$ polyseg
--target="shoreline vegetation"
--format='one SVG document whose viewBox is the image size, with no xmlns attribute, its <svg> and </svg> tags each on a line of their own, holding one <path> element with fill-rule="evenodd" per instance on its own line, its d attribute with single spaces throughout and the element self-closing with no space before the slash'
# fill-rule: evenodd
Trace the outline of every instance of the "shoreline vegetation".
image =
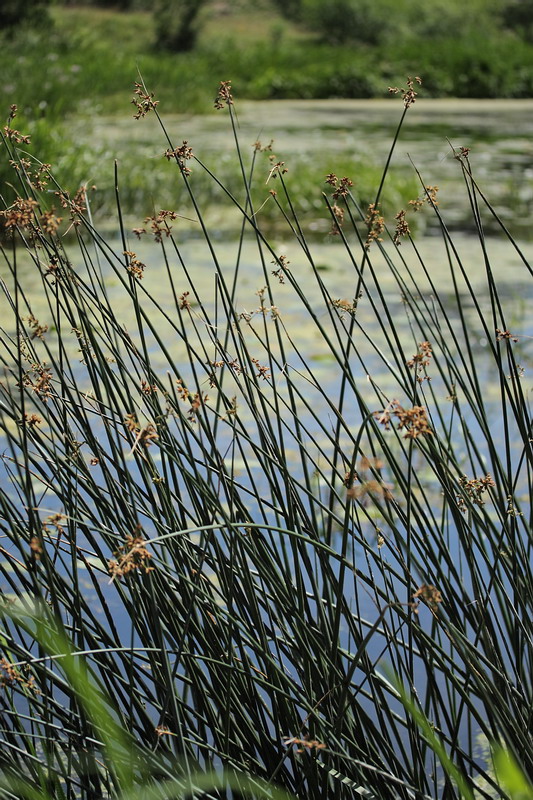
<svg viewBox="0 0 533 800">
<path fill-rule="evenodd" d="M 173 203 L 167 173 L 152 153 L 135 149 L 128 133 L 110 149 L 99 119 L 111 130 L 114 120 L 122 120 L 135 110 L 127 105 L 132 84 L 139 73 L 158 96 L 162 108 L 186 115 L 204 114 L 212 107 L 213 75 L 230 77 L 242 100 L 346 98 L 388 98 L 387 86 L 396 85 L 407 75 L 423 75 L 425 98 L 521 98 L 533 96 L 533 48 L 527 27 L 502 23 L 504 8 L 513 6 L 514 0 L 475 1 L 466 11 L 459 2 L 423 4 L 415 14 L 411 3 L 397 3 L 392 10 L 387 0 L 372 3 L 372 19 L 383 35 L 362 28 L 357 39 L 332 43 L 312 26 L 312 2 L 303 2 L 299 12 L 294 2 L 282 7 L 274 2 L 201 3 L 199 28 L 193 47 L 172 53 L 156 45 L 156 15 L 142 8 L 142 2 L 122 2 L 129 10 L 72 3 L 44 4 L 42 20 L 35 14 L 2 32 L 0 102 L 7 116 L 10 105 L 17 104 L 19 123 L 33 138 L 29 151 L 46 163 L 53 163 L 57 180 L 74 193 L 83 182 L 98 186 L 91 207 L 100 221 L 112 215 L 115 201 L 111 163 L 114 157 L 120 161 L 123 214 L 147 215 L 146 199 L 153 196 L 161 185 L 168 187 L 168 203 Z M 321 209 L 321 196 L 313 182 L 322 169 L 326 175 L 332 167 L 327 148 L 310 162 L 305 158 L 291 157 L 291 190 L 307 207 L 298 210 L 308 221 Z M 345 174 L 357 174 L 361 204 L 367 206 L 380 170 L 380 161 L 369 151 L 358 157 L 346 149 L 334 169 Z M 382 203 L 387 214 L 416 194 L 416 182 L 412 175 L 391 173 Z M 216 166 L 222 181 L 231 188 L 236 165 L 230 152 Z M 6 163 L 0 170 L 0 182 L 7 203 L 12 197 L 13 170 Z M 353 0 L 340 0 L 323 5 L 341 10 Z M 510 204 L 521 193 L 508 186 Z M 517 222 L 523 209 L 520 203 L 512 209 Z M 211 192 L 213 187 L 205 180 L 204 191 Z M 39 0 L 18 7 L 39 6 Z"/>
<path fill-rule="evenodd" d="M 55 182 L 53 168 L 26 157 L 26 134 L 13 107 L 3 137 L 6 161 L 15 163 L 18 197 L 0 212 L 9 238 L 2 244 L 4 309 L 1 336 L 0 422 L 4 478 L 1 483 L 0 788 L 2 800 L 171 800 L 186 797 L 325 800 L 531 800 L 533 763 L 531 724 L 533 660 L 533 457 L 529 377 L 531 349 L 530 313 L 516 314 L 516 298 L 498 269 L 484 225 L 491 219 L 518 262 L 526 304 L 533 268 L 478 185 L 466 145 L 454 150 L 477 240 L 477 281 L 446 221 L 437 187 L 420 179 L 417 196 L 386 224 L 381 211 L 391 160 L 420 85 L 411 78 L 396 90 L 398 125 L 370 202 L 361 207 L 350 176 L 328 173 L 323 200 L 344 272 L 341 296 L 318 261 L 293 201 L 284 164 L 265 146 L 256 148 L 250 164 L 243 156 L 231 83 L 221 81 L 215 105 L 232 133 L 240 188 L 228 190 L 187 142 L 173 141 L 152 90 L 138 81 L 133 98 L 138 115 L 156 117 L 169 163 L 188 197 L 187 216 L 198 224 L 212 279 L 206 288 L 180 237 L 180 214 L 160 207 L 134 232 L 124 226 L 118 170 L 115 217 L 120 239 L 109 242 L 92 221 L 87 189 L 71 194 Z M 222 252 L 194 190 L 196 173 L 205 173 L 242 220 L 231 260 Z M 410 223 L 421 212 L 434 216 L 448 275 L 434 275 L 434 253 L 424 262 Z M 255 180 L 265 189 L 260 157 L 268 158 L 272 201 L 285 232 L 283 249 L 271 238 L 256 205 Z M 154 256 L 137 254 L 139 239 L 151 242 Z M 68 219 L 72 237 L 60 235 L 59 213 Z M 58 214 L 49 207 L 51 194 L 62 204 Z M 253 264 L 255 284 L 243 281 Z M 286 312 L 296 301 L 298 317 Z"/>
</svg>

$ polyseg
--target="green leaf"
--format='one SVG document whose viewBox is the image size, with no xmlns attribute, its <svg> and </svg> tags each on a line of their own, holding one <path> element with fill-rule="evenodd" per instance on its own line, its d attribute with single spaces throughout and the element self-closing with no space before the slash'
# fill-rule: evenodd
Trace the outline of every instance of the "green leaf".
<svg viewBox="0 0 533 800">
<path fill-rule="evenodd" d="M 509 751 L 497 744 L 492 745 L 493 753 L 493 759 L 496 775 L 498 782 L 505 792 L 513 800 L 533 800 L 533 786 L 527 779 L 523 771 Z"/>
</svg>

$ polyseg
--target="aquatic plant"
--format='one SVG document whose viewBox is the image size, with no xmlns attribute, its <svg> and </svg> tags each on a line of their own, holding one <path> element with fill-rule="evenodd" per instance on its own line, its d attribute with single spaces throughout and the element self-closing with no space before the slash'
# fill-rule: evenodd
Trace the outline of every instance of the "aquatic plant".
<svg viewBox="0 0 533 800">
<path fill-rule="evenodd" d="M 4 474 L 0 490 L 2 623 L 0 673 L 4 796 L 70 798 L 245 794 L 264 797 L 277 786 L 299 798 L 507 797 L 491 761 L 477 752 L 480 737 L 511 754 L 502 771 L 523 788 L 533 773 L 532 708 L 532 436 L 527 382 L 529 335 L 492 257 L 484 219 L 495 220 L 520 264 L 521 293 L 526 296 L 531 267 L 476 182 L 467 146 L 454 152 L 471 205 L 481 269 L 473 272 L 449 232 L 436 187 L 425 183 L 391 224 L 380 208 L 391 157 L 420 81 L 390 89 L 404 101 L 398 129 L 371 204 L 361 207 L 355 193 L 357 174 L 319 177 L 335 263 L 317 261 L 287 186 L 291 166 L 259 142 L 246 154 L 239 141 L 232 86 L 222 81 L 216 101 L 234 134 L 242 186 L 230 192 L 203 163 L 192 142 L 173 141 L 161 119 L 162 157 L 172 162 L 189 199 L 186 210 L 155 209 L 130 233 L 123 224 L 119 171 L 116 167 L 117 236 L 102 235 L 92 223 L 87 186 L 72 195 L 54 181 L 53 169 L 22 154 L 13 110 L 3 135 L 7 158 L 17 164 L 19 198 L 4 206 L 0 403 Z M 228 245 L 207 225 L 194 182 L 206 173 L 242 223 L 237 240 Z M 441 232 L 427 260 L 409 225 L 416 214 L 434 214 Z M 150 90 L 140 80 L 134 96 L 137 117 L 161 112 Z M 270 240 L 263 223 L 266 204 L 277 209 L 286 231 Z"/>
</svg>

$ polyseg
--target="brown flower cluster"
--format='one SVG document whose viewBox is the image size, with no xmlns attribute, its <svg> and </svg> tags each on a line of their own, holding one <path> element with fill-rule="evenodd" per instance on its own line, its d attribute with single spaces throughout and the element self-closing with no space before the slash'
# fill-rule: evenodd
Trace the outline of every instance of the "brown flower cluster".
<svg viewBox="0 0 533 800">
<path fill-rule="evenodd" d="M 41 163 L 35 171 L 29 175 L 30 183 L 36 190 L 41 191 L 48 185 L 50 174 L 51 164 L 45 163 Z"/>
<path fill-rule="evenodd" d="M 43 533 L 50 535 L 50 525 L 54 528 L 57 534 L 60 535 L 64 533 L 63 523 L 67 519 L 65 515 L 60 513 L 56 513 L 46 518 L 43 522 Z"/>
<path fill-rule="evenodd" d="M 271 167 L 267 179 L 266 183 L 268 183 L 271 178 L 275 178 L 279 175 L 287 174 L 288 170 L 289 169 L 285 166 L 285 162 L 280 160 L 276 161 L 276 157 L 274 154 L 268 157 L 271 164 Z"/>
<path fill-rule="evenodd" d="M 30 144 L 31 139 L 30 135 L 23 135 L 17 130 L 5 125 L 3 129 L 6 138 L 12 141 L 16 144 Z"/>
<path fill-rule="evenodd" d="M 135 105 L 137 112 L 134 116 L 135 119 L 139 119 L 144 117 L 151 111 L 155 109 L 159 102 L 153 99 L 154 95 L 153 93 L 149 94 L 143 85 L 135 81 L 134 97 L 131 102 L 131 103 Z"/>
<path fill-rule="evenodd" d="M 381 235 L 385 228 L 385 221 L 376 204 L 372 203 L 368 207 L 367 215 L 365 221 L 368 231 L 365 247 L 369 248 L 374 241 L 382 241 Z"/>
<path fill-rule="evenodd" d="M 456 150 L 454 152 L 454 157 L 459 160 L 466 159 L 468 159 L 471 149 L 470 147 L 465 146 L 461 146 Z"/>
<path fill-rule="evenodd" d="M 425 186 L 425 192 L 423 196 L 419 197 L 414 200 L 410 200 L 409 204 L 414 212 L 418 211 L 426 204 L 434 207 L 438 206 L 437 194 L 439 189 L 439 187 L 435 185 Z"/>
<path fill-rule="evenodd" d="M 339 235 L 344 222 L 345 213 L 343 208 L 336 204 L 334 204 L 331 209 L 333 215 L 332 226 L 329 235 Z"/>
<path fill-rule="evenodd" d="M 184 140 L 182 145 L 173 149 L 169 148 L 164 152 L 163 156 L 168 160 L 174 159 L 177 163 L 183 175 L 187 178 L 191 173 L 191 169 L 186 165 L 186 161 L 195 157 L 192 148 L 188 144 L 187 140 Z"/>
<path fill-rule="evenodd" d="M 37 692 L 34 676 L 24 677 L 19 668 L 10 662 L 5 658 L 0 658 L 0 687 L 4 689 L 18 685 L 33 692 Z"/>
<path fill-rule="evenodd" d="M 137 435 L 136 443 L 140 444 L 146 448 L 150 446 L 153 442 L 159 438 L 157 432 L 155 425 L 150 422 L 148 425 L 141 429 Z"/>
<path fill-rule="evenodd" d="M 389 501 L 393 499 L 393 496 L 390 487 L 375 479 L 369 479 L 363 481 L 360 485 L 352 486 L 347 493 L 347 497 L 351 499 L 356 499 L 363 500 L 363 506 L 366 498 L 370 497 L 374 499 L 382 499 Z"/>
<path fill-rule="evenodd" d="M 208 395 L 206 393 L 202 394 L 199 392 L 192 394 L 187 387 L 184 386 L 181 379 L 176 380 L 177 393 L 182 401 L 190 404 L 187 416 L 188 421 L 192 423 L 196 423 L 196 415 L 199 410 L 209 399 Z"/>
<path fill-rule="evenodd" d="M 255 152 L 263 152 L 272 151 L 272 149 L 274 141 L 275 140 L 271 139 L 268 145 L 263 146 L 261 142 L 258 140 L 251 146 L 254 148 Z"/>
<path fill-rule="evenodd" d="M 44 551 L 41 540 L 37 536 L 33 536 L 29 542 L 32 559 L 39 562 Z"/>
<path fill-rule="evenodd" d="M 237 359 L 232 360 L 227 362 L 222 360 L 216 361 L 211 362 L 211 365 L 216 368 L 221 368 L 227 365 L 236 375 L 240 375 L 243 371 L 242 367 Z"/>
<path fill-rule="evenodd" d="M 333 216 L 332 225 L 329 235 L 339 235 L 344 221 L 345 211 L 343 207 L 338 205 L 337 202 L 341 197 L 345 202 L 354 183 L 348 177 L 338 178 L 336 174 L 330 173 L 325 177 L 325 182 L 334 189 L 332 195 L 333 203 L 331 210 Z"/>
<path fill-rule="evenodd" d="M 60 538 L 64 532 L 64 525 L 66 518 L 65 514 L 56 513 L 43 520 L 42 527 L 42 534 L 31 538 L 29 543 L 32 557 L 35 561 L 40 561 L 41 557 L 44 552 L 44 541 L 43 537 L 50 537 L 54 532 Z M 54 531 L 51 530 L 53 527 Z"/>
<path fill-rule="evenodd" d="M 438 610 L 438 606 L 443 601 L 441 592 L 433 585 L 423 584 L 419 588 L 412 596 L 413 602 L 412 607 L 416 614 L 418 611 L 419 602 L 424 602 L 435 614 Z"/>
<path fill-rule="evenodd" d="M 424 341 L 419 344 L 419 350 L 411 359 L 406 362 L 406 365 L 410 368 L 416 367 L 417 371 L 420 367 L 425 368 L 429 366 L 432 355 L 432 347 L 429 341 Z M 416 378 L 420 383 L 424 380 L 429 380 L 431 379 L 427 376 L 422 377 L 420 376 Z"/>
<path fill-rule="evenodd" d="M 39 191 L 43 190 L 48 184 L 51 165 L 44 163 L 40 163 L 35 170 L 32 169 L 33 163 L 28 158 L 21 157 L 18 161 L 10 160 L 11 166 L 18 172 L 22 172 L 32 187 Z"/>
<path fill-rule="evenodd" d="M 279 268 L 272 271 L 272 275 L 277 278 L 280 284 L 285 283 L 284 275 L 283 273 L 287 268 L 290 263 L 288 259 L 285 255 L 281 255 L 271 262 L 273 264 L 279 264 Z"/>
<path fill-rule="evenodd" d="M 268 367 L 260 365 L 259 360 L 255 358 L 251 358 L 251 361 L 255 366 L 257 370 L 256 377 L 262 378 L 263 380 L 267 380 L 270 376 L 270 370 Z"/>
<path fill-rule="evenodd" d="M 233 105 L 233 97 L 231 93 L 231 81 L 220 81 L 219 87 L 217 95 L 215 99 L 214 104 L 215 109 L 219 110 L 224 108 L 224 105 L 230 106 Z"/>
<path fill-rule="evenodd" d="M 61 217 L 56 216 L 54 206 L 49 211 L 43 212 L 39 219 L 42 229 L 44 233 L 52 236 L 56 234 L 59 227 L 62 221 Z"/>
<path fill-rule="evenodd" d="M 11 232 L 18 228 L 24 230 L 32 229 L 35 225 L 35 219 L 36 209 L 38 202 L 30 198 L 28 199 L 17 197 L 13 204 L 7 209 L 0 211 L 0 217 L 3 217 L 5 221 L 4 224 L 6 229 Z"/>
<path fill-rule="evenodd" d="M 347 299 L 343 298 L 339 298 L 331 301 L 331 305 L 336 308 L 341 312 L 341 319 L 345 313 L 354 314 L 356 313 L 357 308 L 356 304 Z"/>
<path fill-rule="evenodd" d="M 130 274 L 135 278 L 141 280 L 143 276 L 146 265 L 138 260 L 135 252 L 131 251 L 123 251 L 123 253 L 128 259 L 127 269 Z"/>
<path fill-rule="evenodd" d="M 334 201 L 337 201 L 341 196 L 344 200 L 348 196 L 350 190 L 354 183 L 346 176 L 340 179 L 333 173 L 331 173 L 326 176 L 325 182 L 334 188 L 332 196 Z"/>
<path fill-rule="evenodd" d="M 44 334 L 48 331 L 48 325 L 41 325 L 37 319 L 31 314 L 28 316 L 22 319 L 27 322 L 32 332 L 30 339 L 38 338 L 42 340 L 44 338 Z"/>
<path fill-rule="evenodd" d="M 155 215 L 146 217 L 144 221 L 146 223 L 150 223 L 150 231 L 157 243 L 162 241 L 163 236 L 167 237 L 171 236 L 172 226 L 168 224 L 168 220 L 175 221 L 179 216 L 176 212 L 168 210 L 161 210 Z M 139 238 L 148 231 L 144 228 L 135 228 L 132 232 Z"/>
<path fill-rule="evenodd" d="M 439 187 L 435 185 L 429 185 L 425 187 L 427 203 L 432 206 L 436 206 L 439 204 L 437 198 L 437 194 L 439 190 Z"/>
<path fill-rule="evenodd" d="M 179 308 L 183 310 L 189 310 L 191 307 L 191 301 L 187 298 L 189 298 L 190 292 L 185 290 L 179 297 Z"/>
<path fill-rule="evenodd" d="M 508 340 L 516 343 L 520 338 L 514 335 L 508 330 L 503 331 L 499 329 L 496 329 L 497 341 Z"/>
<path fill-rule="evenodd" d="M 135 535 L 128 535 L 123 546 L 119 547 L 114 553 L 115 559 L 108 560 L 108 569 L 112 581 L 116 579 L 129 576 L 134 572 L 139 571 L 146 574 L 154 570 L 149 564 L 152 554 L 146 549 L 146 541 L 140 534 L 140 527 L 139 525 Z"/>
<path fill-rule="evenodd" d="M 53 255 L 50 260 L 44 272 L 44 276 L 47 277 L 52 276 L 51 284 L 54 285 L 61 276 L 60 265 L 60 261 L 58 257 Z"/>
<path fill-rule="evenodd" d="M 359 480 L 359 473 L 351 469 L 346 471 L 343 480 L 343 484 L 346 488 L 351 489 L 354 483 Z"/>
<path fill-rule="evenodd" d="M 384 425 L 386 430 L 390 429 L 392 417 L 396 417 L 398 430 L 405 429 L 404 438 L 413 439 L 423 436 L 433 435 L 433 433 L 428 420 L 426 407 L 420 406 L 414 406 L 409 409 L 404 409 L 397 400 L 393 400 L 383 411 L 376 411 L 372 413 L 378 423 Z"/>
<path fill-rule="evenodd" d="M 403 409 L 399 404 L 395 411 L 398 421 L 398 429 L 405 429 L 404 438 L 417 438 L 422 435 L 430 435 L 433 433 L 430 427 L 428 418 L 426 408 L 422 406 L 415 406 L 410 409 Z"/>
<path fill-rule="evenodd" d="M 123 421 L 127 431 L 131 433 L 136 433 L 140 428 L 138 421 L 137 423 L 136 413 L 127 413 L 124 418 Z"/>
<path fill-rule="evenodd" d="M 41 214 L 37 217 L 38 202 L 31 198 L 25 199 L 18 197 L 11 206 L 7 209 L 0 211 L 0 217 L 3 217 L 5 221 L 5 228 L 12 234 L 16 228 L 25 231 L 30 231 L 33 235 L 38 229 L 37 221 L 39 222 L 42 230 L 45 234 L 54 235 L 62 221 L 62 217 L 56 217 L 54 208 Z"/>
<path fill-rule="evenodd" d="M 153 423 L 149 423 L 143 429 L 139 424 L 134 413 L 128 413 L 124 419 L 124 424 L 126 428 L 130 433 L 135 434 L 135 440 L 131 452 L 133 453 L 139 445 L 148 448 L 154 441 L 158 439 L 157 429 Z"/>
<path fill-rule="evenodd" d="M 280 312 L 278 307 L 274 305 L 268 306 L 265 301 L 265 297 L 267 286 L 260 288 L 255 294 L 260 298 L 260 306 L 252 311 L 245 310 L 239 314 L 238 318 L 248 323 L 251 321 L 254 316 L 259 315 L 266 317 L 270 312 L 272 320 L 280 317 Z M 286 261 L 287 265 L 290 262 Z"/>
<path fill-rule="evenodd" d="M 487 474 L 485 477 L 469 479 L 464 475 L 458 480 L 459 484 L 472 503 L 479 506 L 483 506 L 485 502 L 482 496 L 488 492 L 490 488 L 496 485 L 491 475 Z M 467 511 L 467 507 L 464 495 L 457 495 L 457 503 L 460 510 L 464 513 Z"/>
<path fill-rule="evenodd" d="M 408 76 L 407 79 L 407 88 L 403 87 L 389 87 L 388 91 L 392 94 L 401 94 L 406 109 L 415 103 L 418 94 L 414 88 L 414 81 L 419 85 L 423 84 L 421 78 L 417 76 L 413 79 Z"/>
<path fill-rule="evenodd" d="M 148 395 L 157 393 L 158 389 L 157 384 L 151 384 L 144 379 L 142 379 L 140 388 L 142 393 Z"/>
<path fill-rule="evenodd" d="M 406 212 L 402 209 L 395 215 L 396 225 L 395 231 L 393 239 L 394 244 L 398 246 L 401 244 L 401 238 L 410 235 L 411 233 L 406 217 Z"/>
<path fill-rule="evenodd" d="M 32 413 L 31 414 L 26 412 L 24 415 L 24 423 L 30 427 L 35 427 L 43 423 L 43 419 L 38 414 Z"/>
<path fill-rule="evenodd" d="M 83 184 L 77 190 L 73 198 L 70 197 L 70 193 L 66 191 L 57 191 L 55 193 L 58 198 L 61 205 L 64 209 L 69 209 L 71 223 L 76 226 L 80 225 L 81 220 L 79 218 L 87 209 L 87 185 Z M 93 190 L 97 187 L 93 186 Z"/>
<path fill-rule="evenodd" d="M 357 468 L 357 471 L 349 470 L 345 473 L 343 484 L 348 488 L 347 494 L 347 498 L 362 500 L 364 505 L 369 497 L 375 499 L 383 499 L 389 502 L 393 497 L 390 487 L 376 478 L 375 473 L 383 468 L 384 464 L 380 458 L 364 456 L 360 458 Z"/>
<path fill-rule="evenodd" d="M 3 131 L 6 138 L 12 141 L 16 144 L 30 144 L 30 136 L 21 134 L 18 130 L 12 128 L 5 124 Z M 10 122 L 16 117 L 18 109 L 17 105 L 13 104 L 10 106 L 9 121 Z"/>
<path fill-rule="evenodd" d="M 222 360 L 212 361 L 211 365 L 215 370 L 227 367 L 237 376 L 243 374 L 245 371 L 240 363 L 236 358 L 232 360 Z M 214 388 L 218 383 L 214 370 L 210 375 L 209 379 L 211 387 Z M 268 368 L 262 367 L 263 373 L 265 380 L 268 376 Z M 251 359 L 258 366 L 258 360 Z M 261 371 L 259 371 L 257 377 L 261 377 Z M 232 398 L 235 402 L 235 409 L 236 407 L 236 398 Z M 270 310 L 275 309 L 273 306 Z"/>
<path fill-rule="evenodd" d="M 311 739 L 307 736 L 303 738 L 293 737 L 286 737 L 284 740 L 284 744 L 287 748 L 293 745 L 297 745 L 296 753 L 302 753 L 306 751 L 317 750 L 321 750 L 326 748 L 326 744 L 317 740 Z"/>
<path fill-rule="evenodd" d="M 24 375 L 22 379 L 22 385 L 32 389 L 44 403 L 52 396 L 52 381 L 53 373 L 45 362 L 43 364 L 32 364 L 32 370 Z"/>
</svg>

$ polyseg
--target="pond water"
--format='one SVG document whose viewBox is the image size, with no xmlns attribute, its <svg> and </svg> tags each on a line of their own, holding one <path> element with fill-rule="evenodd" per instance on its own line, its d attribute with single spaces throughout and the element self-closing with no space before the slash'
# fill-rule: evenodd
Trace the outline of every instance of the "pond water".
<svg viewBox="0 0 533 800">
<path fill-rule="evenodd" d="M 421 96 L 408 111 L 392 162 L 393 172 L 413 176 L 413 165 L 419 170 L 425 184 L 440 186 L 439 198 L 449 224 L 467 231 L 471 229 L 471 216 L 458 163 L 453 157 L 452 148 L 469 147 L 472 173 L 505 222 L 522 238 L 532 237 L 530 220 L 533 209 L 533 100 L 425 99 Z M 265 145 L 273 138 L 275 153 L 290 165 L 295 159 L 318 164 L 320 169 L 327 163 L 331 172 L 338 171 L 336 165 L 353 159 L 383 167 L 402 111 L 402 101 L 394 97 L 381 100 L 289 100 L 262 102 L 238 101 L 236 108 L 240 139 L 245 149 L 259 138 Z M 150 116 L 136 123 L 129 117 L 96 117 L 80 126 L 79 137 L 102 144 L 104 158 L 118 158 L 124 170 L 133 169 L 141 158 L 160 159 L 162 136 L 156 120 Z M 160 109 L 170 136 L 178 145 L 186 138 L 203 161 L 216 171 L 217 159 L 234 154 L 234 140 L 226 114 L 218 111 L 195 117 L 167 114 L 165 109 Z"/>
</svg>

